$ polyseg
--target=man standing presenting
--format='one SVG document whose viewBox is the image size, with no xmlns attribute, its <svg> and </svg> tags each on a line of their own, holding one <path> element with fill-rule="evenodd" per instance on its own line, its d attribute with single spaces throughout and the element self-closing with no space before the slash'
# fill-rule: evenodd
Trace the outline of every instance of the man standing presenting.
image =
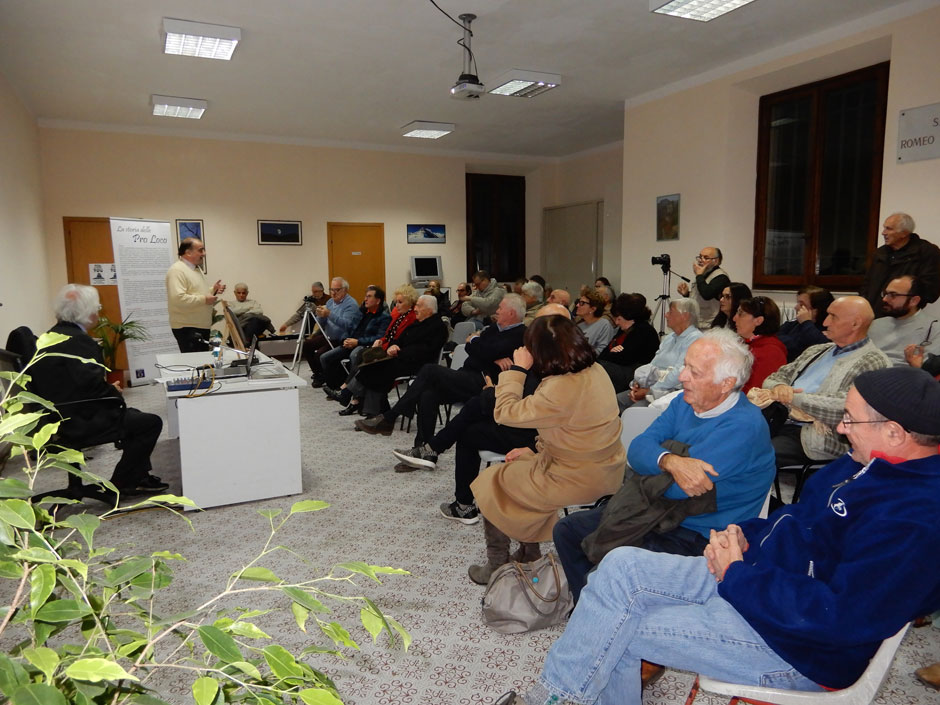
<svg viewBox="0 0 940 705">
<path fill-rule="evenodd" d="M 932 303 L 940 297 L 940 248 L 914 233 L 915 223 L 910 215 L 903 213 L 894 213 L 885 220 L 882 233 L 885 244 L 876 250 L 868 269 L 866 279 L 859 293 L 868 300 L 877 316 L 885 315 L 881 307 L 881 296 L 889 281 L 906 274 L 916 275 L 920 282 L 924 305 Z"/>
<path fill-rule="evenodd" d="M 915 276 L 904 275 L 889 282 L 884 289 L 881 309 L 885 316 L 873 322 L 869 330 L 869 335 L 873 343 L 887 355 L 895 366 L 906 366 L 905 349 L 910 345 L 921 346 L 921 352 L 936 355 L 940 354 L 940 322 L 931 319 L 923 314 L 922 310 L 926 303 L 921 296 L 920 282 Z"/>
<path fill-rule="evenodd" d="M 860 374 L 847 394 L 838 429 L 849 438 L 852 450 L 811 477 L 798 503 L 779 510 L 766 519 L 753 519 L 714 533 L 703 557 L 691 558 L 617 547 L 603 559 L 561 636 L 550 649 L 538 682 L 522 697 L 509 693 L 496 702 L 535 705 L 564 702 L 639 705 L 642 700 L 640 671 L 642 659 L 736 683 L 808 691 L 848 687 L 860 677 L 883 640 L 895 634 L 906 623 L 940 605 L 940 564 L 911 557 L 933 555 L 940 526 L 940 385 L 928 375 L 912 368 L 892 368 Z"/>
<path fill-rule="evenodd" d="M 705 247 L 695 259 L 693 266 L 695 279 L 690 288 L 685 282 L 680 282 L 677 288 L 679 294 L 686 298 L 690 296 L 699 304 L 698 328 L 703 329 L 709 328 L 714 317 L 718 314 L 721 294 L 725 287 L 730 286 L 730 278 L 721 267 L 723 256 L 719 248 L 715 247 Z"/>
<path fill-rule="evenodd" d="M 166 285 L 170 326 L 182 353 L 208 350 L 207 340 L 210 334 L 213 307 L 219 299 L 218 295 L 225 291 L 225 285 L 218 279 L 211 287 L 200 267 L 205 259 L 206 251 L 202 241 L 195 238 L 186 238 L 180 244 L 178 251 L 179 260 L 169 268 L 166 277 Z"/>
</svg>

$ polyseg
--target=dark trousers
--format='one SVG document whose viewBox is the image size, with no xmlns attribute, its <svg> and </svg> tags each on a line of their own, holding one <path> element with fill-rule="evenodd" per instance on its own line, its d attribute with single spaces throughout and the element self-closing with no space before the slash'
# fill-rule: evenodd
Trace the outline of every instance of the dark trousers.
<svg viewBox="0 0 940 705">
<path fill-rule="evenodd" d="M 122 490 L 134 488 L 151 472 L 152 468 L 150 457 L 160 435 L 163 425 L 162 419 L 157 415 L 140 411 L 133 408 L 127 408 L 124 418 L 123 435 L 120 445 L 123 451 L 121 458 L 115 467 L 111 479 L 112 483 Z"/>
<path fill-rule="evenodd" d="M 182 353 L 207 351 L 210 349 L 207 342 L 210 335 L 210 330 L 206 329 L 190 327 L 183 327 L 181 328 L 173 328 L 172 332 Z"/>
<path fill-rule="evenodd" d="M 805 454 L 800 438 L 802 425 L 787 423 L 781 427 L 780 432 L 771 439 L 775 451 L 777 468 L 798 465 L 815 462 Z"/>
<path fill-rule="evenodd" d="M 338 389 L 347 377 L 346 371 L 341 364 L 343 360 L 349 359 L 354 348 L 346 348 L 341 345 L 323 353 L 319 357 L 319 362 L 325 384 L 331 388 Z"/>
<path fill-rule="evenodd" d="M 484 409 L 479 394 L 466 401 L 460 411 L 427 443 L 438 455 L 456 444 L 455 471 L 455 499 L 462 504 L 471 504 L 474 500 L 470 485 L 480 472 L 479 450 L 486 450 L 503 454 L 516 447 L 530 447 L 534 449 L 536 433 L 535 429 L 519 429 L 496 424 L 490 411 Z"/>
<path fill-rule="evenodd" d="M 590 562 L 581 547 L 582 540 L 598 528 L 605 505 L 593 509 L 574 512 L 563 518 L 553 528 L 553 541 L 565 572 L 574 601 L 577 602 L 581 591 L 587 583 L 588 575 L 596 566 Z M 687 556 L 701 556 L 709 540 L 697 532 L 680 526 L 669 532 L 663 533 L 649 532 L 644 538 L 642 548 L 652 551 Z"/>
<path fill-rule="evenodd" d="M 636 366 L 626 366 L 617 364 L 608 360 L 602 360 L 598 362 L 608 374 L 614 387 L 616 393 L 628 391 L 634 378 Z"/>
<path fill-rule="evenodd" d="M 482 373 L 469 370 L 453 370 L 434 363 L 428 363 L 423 366 L 400 400 L 385 414 L 388 420 L 393 420 L 401 415 L 412 417 L 417 407 L 417 433 L 414 445 L 419 445 L 434 437 L 439 406 L 443 403 L 463 402 L 480 393 L 484 383 Z"/>
<path fill-rule="evenodd" d="M 314 378 L 322 378 L 323 372 L 320 362 L 320 356 L 333 348 L 321 332 L 317 332 L 305 341 L 302 349 L 304 357 L 310 367 L 311 373 Z"/>
</svg>

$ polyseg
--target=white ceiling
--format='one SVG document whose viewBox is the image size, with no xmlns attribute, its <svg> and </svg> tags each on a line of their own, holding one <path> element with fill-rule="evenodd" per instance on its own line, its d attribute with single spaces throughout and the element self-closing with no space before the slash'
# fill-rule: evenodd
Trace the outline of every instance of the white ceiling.
<svg viewBox="0 0 940 705">
<path fill-rule="evenodd" d="M 671 84 L 824 31 L 873 22 L 872 12 L 907 13 L 934 3 L 930 0 L 759 0 L 707 24 L 650 13 L 648 0 L 437 0 L 451 14 L 476 13 L 472 45 L 483 84 L 511 67 L 561 73 L 562 86 L 532 100 L 486 95 L 474 103 L 450 99 L 449 90 L 462 68 L 461 30 L 426 0 L 0 0 L 0 69 L 36 119 L 211 136 L 246 136 L 327 144 L 534 157 L 560 157 L 622 140 L 624 102 Z M 242 40 L 231 62 L 167 56 L 162 53 L 162 17 L 170 17 L 241 27 Z M 150 116 L 149 98 L 152 93 L 206 99 L 210 107 L 201 121 Z M 457 123 L 456 132 L 437 141 L 402 138 L 399 128 L 414 119 Z"/>
</svg>

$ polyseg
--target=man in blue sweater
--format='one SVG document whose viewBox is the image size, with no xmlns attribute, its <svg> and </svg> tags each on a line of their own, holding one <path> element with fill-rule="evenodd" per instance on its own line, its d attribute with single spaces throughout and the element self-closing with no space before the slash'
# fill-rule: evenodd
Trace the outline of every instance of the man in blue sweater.
<svg viewBox="0 0 940 705">
<path fill-rule="evenodd" d="M 676 528 L 668 531 L 648 531 L 641 544 L 645 549 L 689 556 L 701 556 L 708 543 L 710 531 L 758 516 L 775 475 L 775 458 L 767 424 L 759 410 L 739 391 L 750 375 L 753 357 L 738 335 L 727 329 L 712 329 L 689 345 L 679 377 L 684 390 L 650 426 L 632 442 L 628 450 L 628 464 L 639 475 L 670 475 L 674 481 L 663 496 L 669 500 L 682 500 L 702 495 L 715 487 L 715 511 L 687 516 Z M 606 505 L 591 510 L 569 514 L 554 527 L 553 538 L 576 602 L 593 565 L 582 548 L 582 540 L 599 527 Z M 620 492 L 637 490 L 629 484 Z"/>
<path fill-rule="evenodd" d="M 703 557 L 693 558 L 651 553 L 637 548 L 618 548 L 607 555 L 589 583 L 565 631 L 549 652 L 539 682 L 521 698 L 513 693 L 501 697 L 501 703 L 641 703 L 641 658 L 733 682 L 799 690 L 847 687 L 859 678 L 880 644 L 910 620 L 940 608 L 940 564 L 915 558 L 933 554 L 940 529 L 940 386 L 930 375 L 913 368 L 890 368 L 861 373 L 849 390 L 838 432 L 848 437 L 852 450 L 817 473 L 807 483 L 798 503 L 780 508 L 766 520 L 754 519 L 714 533 Z"/>
</svg>

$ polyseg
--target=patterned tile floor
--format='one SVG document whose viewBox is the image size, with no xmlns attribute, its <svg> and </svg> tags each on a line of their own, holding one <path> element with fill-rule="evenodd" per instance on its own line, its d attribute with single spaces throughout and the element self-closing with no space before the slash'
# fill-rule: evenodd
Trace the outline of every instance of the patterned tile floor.
<svg viewBox="0 0 940 705">
<path fill-rule="evenodd" d="M 357 585 L 410 631 L 415 641 L 407 654 L 373 645 L 362 627 L 351 631 L 363 649 L 342 659 L 327 656 L 311 659 L 311 663 L 332 675 L 348 705 L 465 705 L 489 703 L 509 688 L 524 689 L 537 676 L 546 653 L 563 627 L 515 636 L 500 635 L 481 624 L 479 602 L 484 589 L 468 581 L 466 567 L 485 558 L 481 525 L 466 526 L 441 518 L 437 505 L 453 496 L 453 453 L 443 454 L 437 470 L 396 475 L 391 448 L 409 447 L 413 436 L 397 430 L 390 438 L 355 433 L 350 417 L 337 417 L 338 404 L 327 402 L 321 391 L 308 388 L 301 391 L 304 494 L 192 513 L 193 532 L 182 521 L 164 512 L 143 512 L 116 518 L 102 526 L 102 541 L 133 545 L 135 553 L 170 548 L 189 559 L 178 567 L 164 610 L 177 611 L 216 595 L 230 574 L 256 555 L 267 538 L 266 520 L 256 513 L 261 508 L 285 508 L 300 498 L 328 500 L 332 506 L 326 510 L 293 518 L 277 541 L 298 551 L 308 563 L 280 553 L 264 563 L 282 577 L 299 579 L 325 574 L 337 561 L 358 560 L 406 568 L 411 576 L 387 576 L 379 586 L 360 579 Z M 938 702 L 938 692 L 921 685 L 911 674 L 919 666 L 940 660 L 940 629 L 926 628 L 911 631 L 903 644 L 890 677 L 875 701 L 883 705 L 925 705 Z M 299 647 L 327 640 L 298 630 L 288 610 L 265 615 L 258 623 L 282 644 Z M 647 705 L 683 704 L 694 676 L 671 670 L 643 696 Z M 180 492 L 178 444 L 163 435 L 154 454 L 155 472 L 171 483 L 171 491 Z M 145 386 L 127 391 L 129 405 L 166 416 L 160 388 Z M 192 703 L 187 681 L 168 678 L 159 683 L 160 690 L 173 702 Z M 115 450 L 98 448 L 89 467 L 107 475 L 116 460 Z M 343 608 L 335 611 L 348 624 L 358 623 L 357 614 Z M 41 489 L 54 488 L 62 480 L 48 477 Z M 701 693 L 698 703 L 724 702 Z"/>
</svg>

